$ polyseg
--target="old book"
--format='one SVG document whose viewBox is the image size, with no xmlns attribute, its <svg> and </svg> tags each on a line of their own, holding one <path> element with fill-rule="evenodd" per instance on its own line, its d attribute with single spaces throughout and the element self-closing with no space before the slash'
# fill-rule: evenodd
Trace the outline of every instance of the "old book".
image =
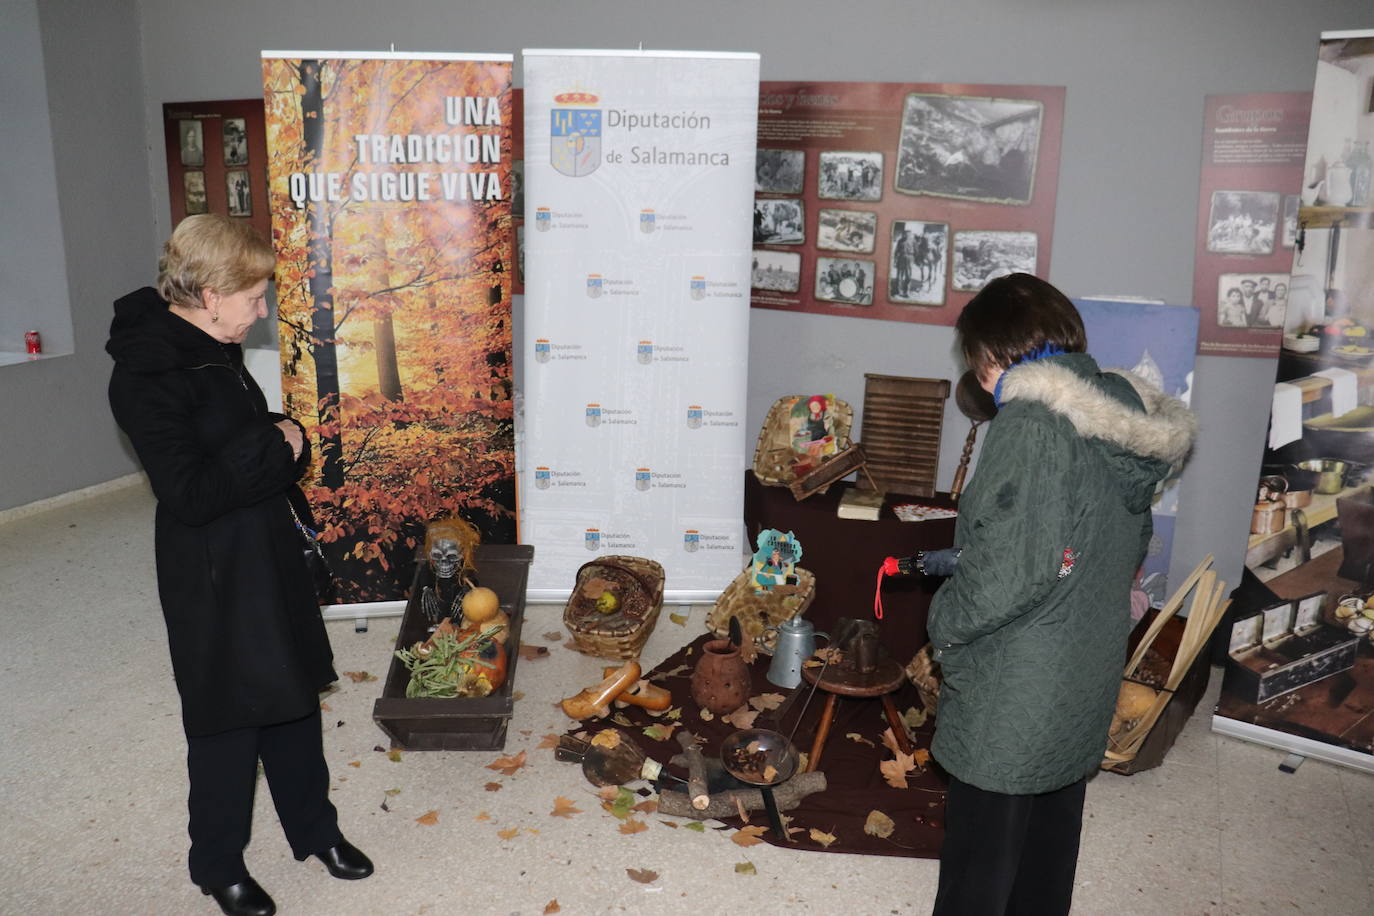
<svg viewBox="0 0 1374 916">
<path fill-rule="evenodd" d="M 879 520 L 886 495 L 881 491 L 850 488 L 843 495 L 837 509 L 837 516 L 841 518 L 864 520 Z"/>
</svg>

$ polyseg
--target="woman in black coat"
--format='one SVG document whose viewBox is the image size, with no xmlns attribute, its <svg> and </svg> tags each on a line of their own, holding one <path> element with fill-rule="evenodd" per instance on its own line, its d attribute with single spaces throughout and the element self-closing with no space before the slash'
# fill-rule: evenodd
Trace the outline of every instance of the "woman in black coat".
<svg viewBox="0 0 1374 916">
<path fill-rule="evenodd" d="M 302 428 L 293 420 L 268 411 L 262 392 L 243 367 L 241 343 L 254 321 L 266 315 L 264 293 L 275 262 L 270 245 L 245 223 L 212 213 L 185 218 L 163 248 L 157 290 L 145 287 L 118 300 L 107 350 L 116 362 L 108 390 L 113 414 L 138 454 L 157 498 L 155 545 L 158 585 L 188 745 L 190 877 L 231 916 L 275 913 L 273 901 L 250 876 L 242 858 L 249 836 L 259 758 L 283 827 L 297 860 L 317 855 L 335 878 L 364 878 L 373 865 L 339 833 L 323 754 L 318 691 L 336 678 L 329 644 L 303 551 L 310 510 L 296 483 L 308 466 L 309 454 Z"/>
</svg>

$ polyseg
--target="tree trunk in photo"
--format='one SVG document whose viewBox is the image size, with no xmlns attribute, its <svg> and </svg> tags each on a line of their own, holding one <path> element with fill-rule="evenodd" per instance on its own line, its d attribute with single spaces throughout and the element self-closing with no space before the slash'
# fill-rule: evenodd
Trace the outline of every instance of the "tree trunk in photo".
<svg viewBox="0 0 1374 916">
<path fill-rule="evenodd" d="M 335 343 L 332 258 L 332 219 L 325 203 L 311 202 L 306 205 L 310 228 L 309 265 L 310 273 L 309 288 L 313 302 L 311 331 L 314 353 L 319 423 L 329 432 L 320 434 L 321 484 L 334 490 L 343 485 L 342 431 L 339 425 L 339 381 Z M 309 168 L 319 169 L 323 161 L 324 103 L 320 60 L 302 60 L 299 66 L 299 78 L 304 91 L 300 98 L 305 159 Z"/>
<path fill-rule="evenodd" d="M 373 320 L 375 350 L 379 384 L 379 393 L 389 401 L 398 402 L 404 399 L 398 364 L 392 316 L 388 313 L 385 317 Z"/>
</svg>

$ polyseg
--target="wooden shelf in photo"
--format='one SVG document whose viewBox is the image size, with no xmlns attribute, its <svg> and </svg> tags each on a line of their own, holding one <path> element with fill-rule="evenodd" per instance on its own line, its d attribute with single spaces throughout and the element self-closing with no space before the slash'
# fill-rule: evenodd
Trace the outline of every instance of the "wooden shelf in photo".
<svg viewBox="0 0 1374 916">
<path fill-rule="evenodd" d="M 1297 544 L 1298 532 L 1291 520 L 1293 509 L 1288 510 L 1288 523 L 1277 532 L 1263 535 L 1251 535 L 1248 540 L 1245 564 L 1252 569 L 1278 557 Z M 1313 494 L 1310 504 L 1302 509 L 1309 533 L 1318 526 L 1336 518 L 1337 510 L 1336 503 L 1337 499 L 1350 496 L 1367 488 L 1368 483 L 1346 488 L 1335 494 Z"/>
<path fill-rule="evenodd" d="M 1299 212 L 1299 224 L 1304 229 L 1327 228 L 1338 225 L 1342 228 L 1374 228 L 1374 207 L 1302 206 Z"/>
</svg>

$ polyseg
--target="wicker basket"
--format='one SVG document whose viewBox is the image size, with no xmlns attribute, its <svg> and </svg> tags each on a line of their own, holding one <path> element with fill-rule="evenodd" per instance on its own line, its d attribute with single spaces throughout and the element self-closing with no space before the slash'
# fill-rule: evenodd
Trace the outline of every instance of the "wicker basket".
<svg viewBox="0 0 1374 916">
<path fill-rule="evenodd" d="M 598 657 L 616 659 L 630 659 L 638 657 L 657 621 L 662 607 L 665 576 L 662 566 L 653 560 L 638 557 L 613 555 L 598 558 L 583 565 L 576 573 L 574 586 L 562 619 L 579 651 Z M 595 576 L 617 583 L 622 609 L 609 615 L 599 613 L 594 606 L 594 602 L 583 595 L 583 585 Z"/>
<path fill-rule="evenodd" d="M 933 644 L 927 643 L 916 654 L 905 668 L 906 675 L 916 688 L 922 704 L 930 716 L 937 715 L 941 675 L 939 665 L 933 659 Z"/>
<path fill-rule="evenodd" d="M 766 627 L 775 626 L 802 613 L 810 606 L 815 596 L 815 577 L 813 573 L 801 568 L 794 569 L 799 581 L 795 586 L 774 586 L 771 590 L 760 592 L 753 588 L 753 567 L 747 567 L 726 587 L 707 616 L 706 627 L 718 637 L 725 638 L 729 632 L 729 620 L 733 616 L 738 618 L 743 632 L 751 637 L 755 643 L 771 651 L 776 641 L 776 632 L 767 632 Z"/>
<path fill-rule="evenodd" d="M 798 454 L 791 446 L 789 427 L 790 412 L 802 395 L 789 395 L 777 400 L 769 410 L 757 441 L 753 462 L 753 471 L 760 482 L 769 486 L 790 486 L 797 480 L 792 465 Z M 836 397 L 833 417 L 837 452 L 849 447 L 853 415 L 852 407 L 846 402 Z"/>
</svg>

